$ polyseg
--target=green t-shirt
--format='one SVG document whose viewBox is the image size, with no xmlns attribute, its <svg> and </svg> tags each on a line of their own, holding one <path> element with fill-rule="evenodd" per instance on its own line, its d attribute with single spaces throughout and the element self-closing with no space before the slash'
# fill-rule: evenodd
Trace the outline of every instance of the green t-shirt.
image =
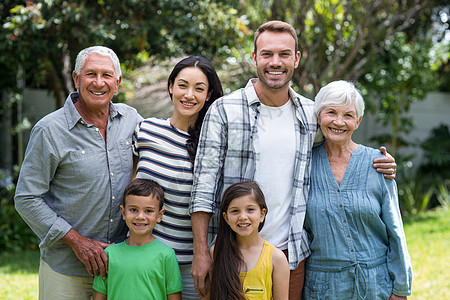
<svg viewBox="0 0 450 300">
<path fill-rule="evenodd" d="M 155 239 L 154 241 L 146 245 L 136 247 L 127 245 L 125 242 L 109 246 L 105 251 L 109 258 L 107 279 L 103 280 L 100 276 L 94 278 L 93 288 L 97 291 L 108 296 L 108 300 L 119 299 L 167 299 L 167 295 L 179 292 L 183 290 L 183 285 L 179 267 L 176 258 L 174 250 Z"/>
</svg>

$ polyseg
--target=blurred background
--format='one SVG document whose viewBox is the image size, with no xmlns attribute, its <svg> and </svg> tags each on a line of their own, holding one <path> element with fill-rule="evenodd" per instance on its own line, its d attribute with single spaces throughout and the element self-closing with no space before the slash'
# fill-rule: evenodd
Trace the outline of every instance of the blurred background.
<svg viewBox="0 0 450 300">
<path fill-rule="evenodd" d="M 411 226 L 411 232 L 422 232 L 431 239 L 418 246 L 418 259 L 430 252 L 430 241 L 444 243 L 433 246 L 443 252 L 436 253 L 437 261 L 416 261 L 417 265 L 440 265 L 441 271 L 435 269 L 415 272 L 423 282 L 414 286 L 418 299 L 425 299 L 434 292 L 440 292 L 438 299 L 450 297 L 450 279 L 448 275 L 449 218 L 450 188 L 450 5 L 447 0 L 316 0 L 255 0 L 197 1 L 169 0 L 25 1 L 2 0 L 0 6 L 0 297 L 10 289 L 4 282 L 24 279 L 10 279 L 14 272 L 1 268 L 12 260 L 6 254 L 26 250 L 24 258 L 31 253 L 29 272 L 34 275 L 38 240 L 16 213 L 13 206 L 15 184 L 32 126 L 45 115 L 61 107 L 69 93 L 74 90 L 72 75 L 76 56 L 80 50 L 93 45 L 102 45 L 112 48 L 119 56 L 124 78 L 115 101 L 127 103 L 137 108 L 143 117 L 171 115 L 171 104 L 167 92 L 167 77 L 176 62 L 188 55 L 201 55 L 212 61 L 227 93 L 244 86 L 256 73 L 251 57 L 253 34 L 260 24 L 273 19 L 285 20 L 296 28 L 302 57 L 291 86 L 299 93 L 312 99 L 321 87 L 334 79 L 352 80 L 362 92 L 367 108 L 362 124 L 354 136 L 356 141 L 377 148 L 384 144 L 399 164 L 397 179 L 400 205 L 406 226 Z M 422 228 L 413 227 L 423 221 L 431 223 Z M 437 278 L 425 279 L 427 272 Z M 37 290 L 32 287 L 30 300 Z M 437 230 L 438 237 L 429 235 Z"/>
</svg>

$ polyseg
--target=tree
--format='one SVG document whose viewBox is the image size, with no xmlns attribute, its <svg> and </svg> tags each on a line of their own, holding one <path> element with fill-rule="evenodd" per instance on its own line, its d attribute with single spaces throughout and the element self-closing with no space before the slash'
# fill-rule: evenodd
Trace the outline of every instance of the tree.
<svg viewBox="0 0 450 300">
<path fill-rule="evenodd" d="M 436 77 L 430 65 L 430 59 L 429 52 L 431 40 L 427 41 L 422 41 L 416 39 L 417 42 L 408 42 L 406 34 L 399 31 L 389 40 L 385 44 L 384 50 L 376 55 L 370 58 L 368 63 L 369 69 L 361 80 L 361 85 L 364 86 L 363 91 L 367 95 L 366 99 L 369 109 L 377 114 L 377 120 L 384 125 L 390 125 L 393 133 L 380 136 L 374 138 L 382 143 L 388 142 L 391 146 L 390 151 L 392 155 L 396 155 L 398 147 L 410 145 L 405 138 L 401 138 L 407 135 L 414 126 L 412 118 L 406 115 L 412 103 L 425 98 L 427 92 L 437 87 L 436 82 Z"/>
<path fill-rule="evenodd" d="M 197 1 L 163 0 L 141 1 L 134 0 L 120 1 L 75 1 L 50 0 L 41 2 L 28 1 L 23 5 L 16 5 L 16 1 L 3 1 L 1 16 L 2 26 L 0 39 L 4 42 L 0 48 L 1 52 L 0 65 L 0 77 L 10 79 L 0 82 L 0 90 L 9 90 L 16 86 L 15 79 L 11 74 L 17 74 L 19 69 L 23 69 L 27 87 L 44 87 L 52 90 L 56 97 L 58 108 L 62 105 L 63 97 L 73 90 L 71 75 L 76 54 L 83 48 L 97 44 L 105 45 L 114 49 L 121 59 L 125 68 L 132 68 L 139 64 L 141 58 L 151 55 L 157 57 L 166 57 L 188 53 L 200 54 L 212 58 L 225 53 L 237 42 L 243 22 L 237 15 L 237 11 L 231 7 L 234 1 Z"/>
<path fill-rule="evenodd" d="M 246 5 L 240 12 L 248 13 L 250 21 L 249 27 L 255 29 L 261 22 L 257 15 L 263 16 L 263 20 L 278 19 L 289 22 L 298 30 L 299 46 L 302 56 L 299 67 L 294 75 L 294 82 L 303 94 L 313 95 L 319 91 L 320 87 L 331 81 L 338 79 L 358 80 L 364 75 L 371 57 L 384 52 L 386 42 L 390 40 L 397 32 L 411 33 L 411 37 L 431 22 L 432 9 L 445 1 L 421 0 L 407 0 L 399 1 L 377 0 L 348 0 L 344 1 L 332 0 L 260 0 Z"/>
</svg>

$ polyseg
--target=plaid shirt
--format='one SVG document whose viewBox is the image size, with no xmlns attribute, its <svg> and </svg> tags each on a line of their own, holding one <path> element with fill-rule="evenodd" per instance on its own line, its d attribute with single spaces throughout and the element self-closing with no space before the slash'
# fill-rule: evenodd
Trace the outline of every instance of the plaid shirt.
<svg viewBox="0 0 450 300">
<path fill-rule="evenodd" d="M 209 229 L 209 234 L 213 236 L 217 231 L 218 219 L 221 197 L 225 189 L 235 183 L 245 180 L 253 180 L 259 155 L 255 152 L 254 145 L 257 141 L 258 136 L 256 120 L 259 114 L 260 102 L 253 87 L 254 79 L 248 82 L 247 86 L 219 99 L 212 104 L 205 118 L 201 132 L 194 169 L 194 180 L 189 213 L 202 212 L 214 213 Z M 314 102 L 298 94 L 290 88 L 289 92 L 296 109 L 296 161 L 290 209 L 291 218 L 288 241 L 289 262 L 291 270 L 297 268 L 298 264 L 310 254 L 306 233 L 303 228 L 310 182 L 311 152 L 317 129 L 317 122 L 313 112 Z"/>
</svg>

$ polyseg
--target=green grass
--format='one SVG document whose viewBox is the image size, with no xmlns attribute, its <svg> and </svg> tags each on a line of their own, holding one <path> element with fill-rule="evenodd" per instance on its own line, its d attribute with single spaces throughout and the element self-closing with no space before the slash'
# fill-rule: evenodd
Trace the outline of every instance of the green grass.
<svg viewBox="0 0 450 300">
<path fill-rule="evenodd" d="M 404 220 L 404 224 L 409 252 L 411 256 L 413 267 L 413 295 L 408 298 L 412 300 L 433 299 L 450 299 L 450 261 L 449 257 L 450 251 L 450 210 L 436 210 L 417 216 L 413 216 Z M 38 299 L 38 275 L 39 251 L 24 251 L 15 253 L 0 253 L 0 299 L 4 300 L 15 299 Z"/>
<path fill-rule="evenodd" d="M 38 282 L 39 260 L 39 251 L 26 251 L 10 253 L 0 253 L 0 299 L 8 300 L 13 299 L 23 299 L 25 300 L 38 299 Z"/>
<path fill-rule="evenodd" d="M 410 217 L 405 220 L 404 225 L 408 247 L 413 266 L 413 287 L 412 296 L 408 299 L 450 299 L 450 261 L 449 257 L 450 251 L 450 210 L 437 210 L 417 216 Z"/>
</svg>

